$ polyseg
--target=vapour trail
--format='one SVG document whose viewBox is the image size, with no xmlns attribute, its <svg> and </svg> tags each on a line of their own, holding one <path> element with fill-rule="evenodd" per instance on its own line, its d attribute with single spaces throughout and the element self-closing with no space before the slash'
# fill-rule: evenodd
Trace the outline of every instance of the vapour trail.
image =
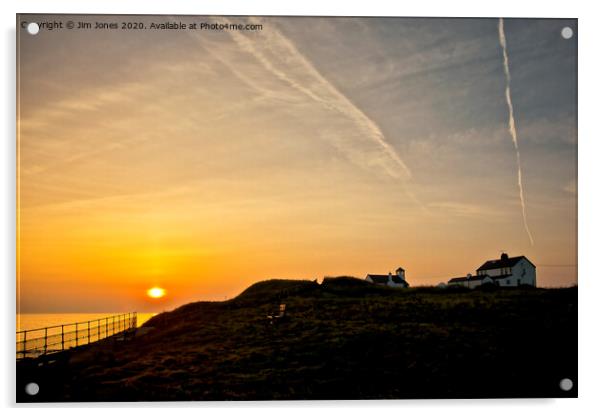
<svg viewBox="0 0 602 416">
<path fill-rule="evenodd" d="M 529 238 L 531 245 L 534 245 L 534 241 L 528 225 L 525 199 L 524 194 L 524 190 L 522 182 L 522 175 L 520 155 L 518 144 L 518 140 L 513 111 L 510 86 L 511 78 L 509 68 L 509 64 L 503 18 L 500 17 L 498 27 L 499 39 L 503 54 L 503 59 L 506 82 L 505 95 L 509 113 L 508 126 L 509 133 L 512 138 L 516 154 L 517 174 L 520 202 L 521 202 L 523 222 L 525 230 Z"/>
<path fill-rule="evenodd" d="M 271 73 L 314 101 L 329 109 L 339 113 L 351 120 L 365 133 L 367 137 L 380 147 L 400 171 L 387 170 L 389 174 L 398 178 L 408 179 L 412 176 L 410 170 L 385 137 L 383 133 L 373 120 L 371 119 L 326 79 L 322 75 L 299 51 L 288 38 L 274 28 L 267 33 L 263 33 L 262 46 L 257 45 L 245 36 L 235 31 L 229 32 L 236 43 L 244 50 L 250 53 Z M 297 76 L 289 74 L 281 67 L 284 62 L 298 69 Z M 298 76 L 299 72 L 304 73 L 303 83 Z M 261 22 L 256 19 L 251 20 L 256 23 Z M 277 62 L 278 57 L 283 62 Z"/>
</svg>

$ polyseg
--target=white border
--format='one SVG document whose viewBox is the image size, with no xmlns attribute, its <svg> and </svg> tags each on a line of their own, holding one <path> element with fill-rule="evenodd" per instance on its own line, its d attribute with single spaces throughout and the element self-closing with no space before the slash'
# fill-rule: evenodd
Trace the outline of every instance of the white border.
<svg viewBox="0 0 602 416">
<path fill-rule="evenodd" d="M 599 397 L 600 375 L 600 296 L 602 292 L 599 260 L 602 204 L 600 195 L 602 172 L 599 119 L 600 97 L 600 18 L 593 1 L 557 1 L 535 2 L 509 0 L 496 2 L 422 0 L 397 4 L 393 1 L 375 0 L 354 3 L 308 0 L 292 2 L 255 0 L 188 2 L 145 0 L 114 1 L 23 0 L 15 4 L 2 2 L 2 63 L 1 67 L 4 96 L 1 101 L 3 131 L 0 170 L 2 197 L 0 208 L 3 237 L 0 241 L 0 264 L 4 266 L 1 308 L 3 314 L 2 337 L 0 388 L 1 404 L 14 408 L 14 349 L 15 207 L 15 36 L 15 13 L 82 13 L 282 15 L 351 15 L 513 17 L 562 17 L 579 18 L 579 221 L 579 300 L 580 334 L 579 399 L 565 400 L 498 400 L 350 402 L 208 403 L 145 404 L 144 413 L 163 416 L 166 407 L 175 407 L 180 412 L 244 412 L 251 415 L 279 414 L 304 415 L 308 412 L 330 413 L 341 408 L 348 415 L 364 415 L 373 409 L 382 414 L 396 414 L 400 412 L 454 415 L 505 415 L 509 413 L 544 412 L 549 415 L 586 414 L 602 414 Z M 107 407 L 137 407 L 142 405 L 114 405 L 110 404 L 76 405 L 50 406 L 42 411 L 47 415 L 81 412 L 77 407 L 90 407 L 86 412 L 105 415 Z M 40 413 L 39 405 L 22 409 L 28 413 Z"/>
</svg>

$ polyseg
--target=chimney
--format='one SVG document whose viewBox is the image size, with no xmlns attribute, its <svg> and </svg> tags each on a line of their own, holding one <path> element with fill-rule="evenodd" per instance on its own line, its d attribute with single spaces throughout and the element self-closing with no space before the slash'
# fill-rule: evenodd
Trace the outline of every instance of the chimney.
<svg viewBox="0 0 602 416">
<path fill-rule="evenodd" d="M 509 258 L 507 253 L 502 253 L 501 256 L 501 260 L 504 261 L 509 259 L 507 258 Z"/>
</svg>

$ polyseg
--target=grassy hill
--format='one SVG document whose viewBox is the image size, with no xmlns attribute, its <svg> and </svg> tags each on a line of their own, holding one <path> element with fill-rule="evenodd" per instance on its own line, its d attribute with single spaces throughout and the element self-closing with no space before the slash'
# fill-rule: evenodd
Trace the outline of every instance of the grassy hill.
<svg viewBox="0 0 602 416">
<path fill-rule="evenodd" d="M 354 278 L 336 278 L 323 282 L 275 280 L 256 283 L 236 298 L 225 302 L 195 302 L 152 318 L 143 327 L 154 329 L 127 342 L 104 341 L 70 354 L 65 360 L 34 370 L 17 369 L 18 379 L 36 377 L 42 380 L 40 394 L 35 400 L 221 400 L 445 398 L 492 397 L 575 397 L 577 374 L 577 289 L 442 290 L 433 288 L 393 289 L 374 286 Z M 286 302 L 287 317 L 271 326 L 265 317 Z M 559 381 L 566 376 L 575 381 L 575 388 L 569 393 L 559 390 Z"/>
</svg>

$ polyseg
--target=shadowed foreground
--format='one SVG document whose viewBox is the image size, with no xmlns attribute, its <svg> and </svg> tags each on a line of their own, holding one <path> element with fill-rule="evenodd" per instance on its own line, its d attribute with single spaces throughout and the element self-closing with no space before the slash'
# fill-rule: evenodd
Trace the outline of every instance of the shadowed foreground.
<svg viewBox="0 0 602 416">
<path fill-rule="evenodd" d="M 577 288 L 562 289 L 444 290 L 425 288 L 402 290 L 375 287 L 357 279 L 339 278 L 320 284 L 307 281 L 272 280 L 255 284 L 233 300 L 222 302 L 196 302 L 157 316 L 148 321 L 140 332 L 132 340 L 108 340 L 59 356 L 54 363 L 40 366 L 36 361 L 17 365 L 17 401 L 254 400 L 321 399 L 481 398 L 490 397 L 577 397 Z M 280 303 L 286 303 L 286 316 L 271 326 L 265 316 L 274 313 Z M 40 395 L 33 397 L 23 395 L 23 386 L 31 380 L 40 383 Z M 569 393 L 559 389 L 559 380 L 569 377 L 576 385 Z"/>
</svg>

